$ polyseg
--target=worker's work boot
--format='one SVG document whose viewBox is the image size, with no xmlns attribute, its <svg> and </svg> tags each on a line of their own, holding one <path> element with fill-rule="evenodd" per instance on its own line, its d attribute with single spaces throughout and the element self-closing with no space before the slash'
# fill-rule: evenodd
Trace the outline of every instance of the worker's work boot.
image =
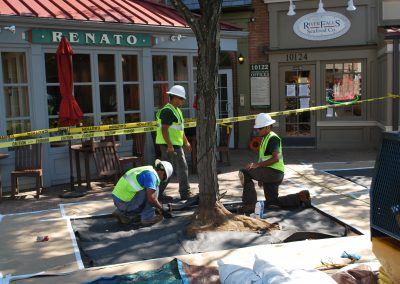
<svg viewBox="0 0 400 284">
<path fill-rule="evenodd" d="M 247 204 L 243 204 L 242 207 L 238 208 L 237 210 L 237 214 L 249 216 L 252 213 L 254 213 L 255 205 L 254 203 L 253 205 Z"/>
<path fill-rule="evenodd" d="M 147 220 L 141 220 L 141 224 L 144 226 L 151 226 L 157 223 L 162 221 L 165 218 L 161 215 L 154 215 L 151 219 Z"/>
<path fill-rule="evenodd" d="M 310 194 L 308 190 L 302 190 L 304 191 L 300 191 L 298 194 L 300 201 L 301 206 L 307 208 L 311 207 L 311 199 Z"/>
<path fill-rule="evenodd" d="M 180 198 L 181 196 L 181 200 L 187 200 L 196 196 L 190 191 L 185 192 L 187 193 L 181 194 Z"/>
<path fill-rule="evenodd" d="M 131 222 L 131 219 L 117 209 L 112 213 L 113 218 L 114 217 L 117 218 L 118 221 L 122 224 L 127 224 Z"/>
</svg>

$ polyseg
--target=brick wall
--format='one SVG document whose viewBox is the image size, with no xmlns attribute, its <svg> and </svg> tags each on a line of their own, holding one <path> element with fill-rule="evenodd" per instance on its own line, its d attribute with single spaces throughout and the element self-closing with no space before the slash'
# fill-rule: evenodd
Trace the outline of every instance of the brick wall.
<svg viewBox="0 0 400 284">
<path fill-rule="evenodd" d="M 248 29 L 249 33 L 248 40 L 249 64 L 258 64 L 267 63 L 268 61 L 267 55 L 264 54 L 265 47 L 269 45 L 269 25 L 268 27 L 269 18 L 267 6 L 262 0 L 253 0 L 252 3 L 253 11 L 253 15 L 249 22 Z"/>
</svg>

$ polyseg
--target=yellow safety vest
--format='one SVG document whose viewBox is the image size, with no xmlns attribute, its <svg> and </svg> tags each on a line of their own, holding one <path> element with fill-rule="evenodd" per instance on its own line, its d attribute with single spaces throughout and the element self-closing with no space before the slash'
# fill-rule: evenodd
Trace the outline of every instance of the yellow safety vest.
<svg viewBox="0 0 400 284">
<path fill-rule="evenodd" d="M 265 161 L 273 157 L 271 156 L 273 155 L 266 155 L 265 157 L 265 151 L 268 144 L 269 139 L 272 137 L 277 137 L 281 143 L 281 141 L 280 137 L 277 134 L 272 131 L 269 134 L 262 139 L 259 150 L 259 162 Z M 267 166 L 268 167 L 284 172 L 284 163 L 283 161 L 282 146 L 280 142 L 279 149 L 280 154 L 279 157 L 279 161 L 271 165 Z"/>
<path fill-rule="evenodd" d="M 144 171 L 149 171 L 154 173 L 157 179 L 157 186 L 161 185 L 160 184 L 160 179 L 157 173 L 152 166 L 144 166 L 142 167 L 134 168 L 125 173 L 123 177 L 121 177 L 112 192 L 113 195 L 122 201 L 127 202 L 131 201 L 135 197 L 136 193 L 144 189 L 144 187 L 140 185 L 136 177 Z"/>
<path fill-rule="evenodd" d="M 173 122 L 173 124 L 169 126 L 168 131 L 169 137 L 172 144 L 173 145 L 178 146 L 182 146 L 183 144 L 184 126 L 184 122 L 183 115 L 180 109 L 179 108 L 175 108 L 172 104 L 168 103 L 162 108 L 162 109 L 158 111 L 156 115 L 157 123 L 156 140 L 156 144 L 166 144 L 166 142 L 162 134 L 162 123 L 160 117 L 160 115 L 163 110 L 167 108 L 171 110 L 176 118 L 177 118 L 177 122 Z"/>
</svg>

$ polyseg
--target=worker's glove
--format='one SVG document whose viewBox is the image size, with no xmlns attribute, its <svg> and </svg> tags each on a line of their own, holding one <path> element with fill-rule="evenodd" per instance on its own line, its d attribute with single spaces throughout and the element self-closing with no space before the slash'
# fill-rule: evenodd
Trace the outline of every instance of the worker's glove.
<svg viewBox="0 0 400 284">
<path fill-rule="evenodd" d="M 156 209 L 156 214 L 158 215 L 162 215 L 163 217 L 167 219 L 172 218 L 173 218 L 172 214 L 169 212 L 163 209 L 156 208 L 155 211 Z"/>
</svg>

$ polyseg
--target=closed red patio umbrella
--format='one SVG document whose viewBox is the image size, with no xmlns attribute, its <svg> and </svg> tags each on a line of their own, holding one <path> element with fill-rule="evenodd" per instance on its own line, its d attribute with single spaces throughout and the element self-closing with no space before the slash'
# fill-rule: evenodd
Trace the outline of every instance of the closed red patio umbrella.
<svg viewBox="0 0 400 284">
<path fill-rule="evenodd" d="M 61 102 L 59 112 L 59 122 L 61 126 L 74 126 L 78 124 L 82 120 L 83 114 L 78 104 L 73 95 L 73 80 L 72 57 L 73 51 L 66 37 L 63 36 L 56 51 L 57 59 L 58 75 L 60 84 Z M 71 190 L 73 190 L 74 185 L 74 181 L 72 165 L 72 158 L 71 141 L 68 141 L 70 164 L 70 180 Z"/>
</svg>

